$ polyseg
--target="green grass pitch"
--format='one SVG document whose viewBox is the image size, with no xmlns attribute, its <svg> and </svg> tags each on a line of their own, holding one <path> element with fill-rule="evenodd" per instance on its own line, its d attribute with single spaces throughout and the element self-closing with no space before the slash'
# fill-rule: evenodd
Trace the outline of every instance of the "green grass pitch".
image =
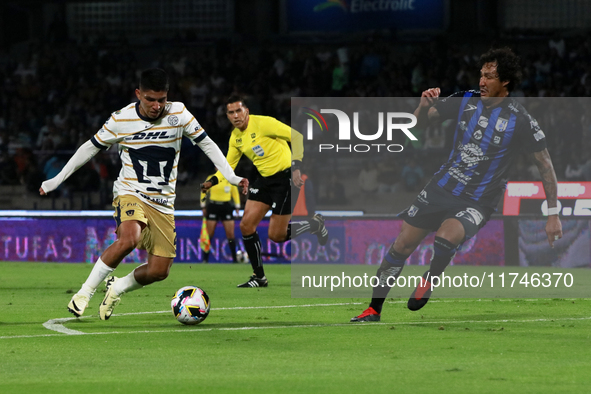
<svg viewBox="0 0 591 394">
<path fill-rule="evenodd" d="M 367 307 L 367 299 L 291 299 L 290 265 L 267 265 L 270 287 L 261 289 L 239 289 L 235 286 L 249 277 L 250 269 L 245 265 L 215 264 L 174 264 L 167 280 L 125 295 L 110 321 L 99 321 L 97 314 L 103 292 L 97 292 L 84 318 L 67 320 L 72 317 L 65 308 L 70 298 L 86 278 L 92 267 L 86 264 L 0 263 L 0 393 L 169 393 L 173 392 L 310 393 L 577 393 L 588 392 L 591 385 L 591 303 L 589 299 L 473 299 L 433 300 L 418 313 L 406 310 L 406 299 L 387 300 L 380 323 L 351 324 L 349 319 Z M 211 296 L 212 311 L 206 321 L 197 326 L 182 326 L 170 313 L 170 297 L 179 287 L 197 284 Z M 116 272 L 119 277 L 130 272 L 135 266 L 124 263 Z"/>
</svg>

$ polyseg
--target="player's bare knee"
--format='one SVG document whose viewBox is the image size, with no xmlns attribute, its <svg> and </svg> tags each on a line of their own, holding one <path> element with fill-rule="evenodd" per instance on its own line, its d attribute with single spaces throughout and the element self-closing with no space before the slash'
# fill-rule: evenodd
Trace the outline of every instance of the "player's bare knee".
<svg viewBox="0 0 591 394">
<path fill-rule="evenodd" d="M 150 280 L 151 278 L 153 282 L 156 282 L 164 280 L 168 277 L 169 273 L 169 271 L 167 270 L 165 271 L 154 271 L 150 272 Z"/>
<path fill-rule="evenodd" d="M 139 239 L 137 239 L 134 237 L 123 237 L 125 238 L 121 238 L 116 242 L 118 242 L 120 247 L 126 254 L 130 253 L 136 248 L 139 243 Z"/>
<path fill-rule="evenodd" d="M 415 250 L 418 245 L 418 243 L 414 242 L 409 242 L 399 237 L 395 241 L 393 249 L 398 253 L 402 255 L 410 255 Z"/>
<path fill-rule="evenodd" d="M 269 231 L 268 235 L 271 240 L 276 243 L 283 242 L 286 240 L 287 236 L 287 232 Z"/>
<path fill-rule="evenodd" d="M 465 236 L 465 231 L 464 226 L 460 220 L 454 218 L 450 218 L 445 220 L 437 231 L 435 236 L 445 239 L 453 244 L 457 244 L 461 243 Z"/>
<path fill-rule="evenodd" d="M 253 234 L 256 230 L 256 226 L 252 226 L 246 223 L 242 222 L 240 224 L 240 229 L 242 234 L 244 235 L 248 235 Z"/>
<path fill-rule="evenodd" d="M 155 281 L 160 281 L 165 280 L 168 276 L 169 275 L 168 272 L 164 272 L 162 273 L 158 273 L 155 277 Z"/>
<path fill-rule="evenodd" d="M 452 244 L 457 245 L 461 243 L 465 236 L 465 232 L 463 228 L 457 229 L 448 228 L 444 229 L 441 228 L 437 231 L 436 236 L 445 240 Z"/>
</svg>

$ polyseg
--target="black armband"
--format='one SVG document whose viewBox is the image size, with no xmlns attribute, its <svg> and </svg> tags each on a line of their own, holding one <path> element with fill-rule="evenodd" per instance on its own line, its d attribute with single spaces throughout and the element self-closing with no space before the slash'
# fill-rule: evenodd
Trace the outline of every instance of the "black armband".
<svg viewBox="0 0 591 394">
<path fill-rule="evenodd" d="M 210 182 L 211 182 L 212 186 L 214 186 L 218 184 L 219 182 L 218 178 L 216 177 L 218 176 L 213 176 L 207 181 Z"/>
<path fill-rule="evenodd" d="M 302 162 L 298 160 L 293 160 L 291 166 L 291 171 L 300 170 L 301 166 L 302 166 Z"/>
</svg>

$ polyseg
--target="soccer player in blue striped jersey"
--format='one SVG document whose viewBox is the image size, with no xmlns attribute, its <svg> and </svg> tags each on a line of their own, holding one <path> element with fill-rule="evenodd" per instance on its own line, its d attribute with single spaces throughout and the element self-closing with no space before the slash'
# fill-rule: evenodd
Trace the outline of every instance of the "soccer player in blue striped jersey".
<svg viewBox="0 0 591 394">
<path fill-rule="evenodd" d="M 390 289 L 387 278 L 399 276 L 407 258 L 430 232 L 435 231 L 434 252 L 430 267 L 408 301 L 408 309 L 418 310 L 426 304 L 431 295 L 431 279 L 441 275 L 462 243 L 475 235 L 487 222 L 504 192 L 509 168 L 519 154 L 524 151 L 539 169 L 546 194 L 549 210 L 546 228 L 547 239 L 551 247 L 555 241 L 562 237 L 562 228 L 557 209 L 557 182 L 551 159 L 546 147 L 545 135 L 538 123 L 521 104 L 508 96 L 521 78 L 519 59 L 508 47 L 490 50 L 481 56 L 479 91 L 458 92 L 445 99 L 439 100 L 440 88 L 434 88 L 424 91 L 415 113 L 418 128 L 429 123 L 451 119 L 457 120 L 452 151 L 446 161 L 409 207 L 400 214 L 404 221 L 400 233 L 384 258 L 377 274 L 381 284 L 374 288 L 371 303 L 365 311 L 350 321 L 379 321 L 383 304 Z"/>
</svg>

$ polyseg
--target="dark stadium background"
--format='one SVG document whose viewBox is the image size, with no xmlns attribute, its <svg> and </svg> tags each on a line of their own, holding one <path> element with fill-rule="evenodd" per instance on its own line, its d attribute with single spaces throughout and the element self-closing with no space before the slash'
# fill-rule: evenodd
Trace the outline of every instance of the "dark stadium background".
<svg viewBox="0 0 591 394">
<path fill-rule="evenodd" d="M 106 2 L 32 1 L 4 1 L 0 6 L 0 210 L 111 210 L 112 184 L 121 166 L 115 149 L 100 153 L 46 199 L 38 197 L 40 182 L 55 175 L 79 145 L 91 137 L 112 112 L 133 101 L 140 69 L 156 66 L 164 68 L 171 76 L 170 100 L 183 101 L 224 151 L 232 128 L 224 115 L 223 100 L 233 92 L 247 96 L 252 113 L 273 116 L 290 124 L 291 97 L 417 97 L 428 87 L 441 86 L 443 96 L 458 90 L 478 88 L 478 56 L 491 47 L 510 46 L 522 57 L 524 79 L 513 95 L 531 98 L 588 97 L 591 93 L 591 5 L 584 1 L 523 0 L 471 1 L 422 0 L 389 2 L 403 8 L 413 3 L 413 13 L 369 19 L 349 11 L 371 0 L 284 0 L 280 1 L 244 0 L 159 1 L 161 0 Z M 447 158 L 452 138 L 444 124 L 430 128 L 417 144 L 407 144 L 403 152 L 390 159 L 361 160 L 353 166 L 335 159 L 329 167 L 318 162 L 318 157 L 308 153 L 304 169 L 315 183 L 316 210 L 361 210 L 371 214 L 391 217 L 409 204 L 419 189 Z M 566 106 L 554 115 L 530 109 L 543 127 L 559 181 L 591 181 L 591 122 L 584 109 Z M 212 170 L 211 164 L 198 148 L 185 141 L 181 155 L 176 210 L 198 210 L 198 186 Z M 537 169 L 522 156 L 511 175 L 511 181 L 539 181 Z M 505 219 L 505 248 L 516 260 L 519 223 Z M 405 165 L 419 166 L 424 175 L 418 182 L 410 183 L 402 175 Z M 258 176 L 252 166 L 243 162 L 236 171 L 251 178 Z M 363 180 L 374 179 L 368 186 L 358 184 Z M 529 214 L 537 212 L 528 201 Z"/>
</svg>

